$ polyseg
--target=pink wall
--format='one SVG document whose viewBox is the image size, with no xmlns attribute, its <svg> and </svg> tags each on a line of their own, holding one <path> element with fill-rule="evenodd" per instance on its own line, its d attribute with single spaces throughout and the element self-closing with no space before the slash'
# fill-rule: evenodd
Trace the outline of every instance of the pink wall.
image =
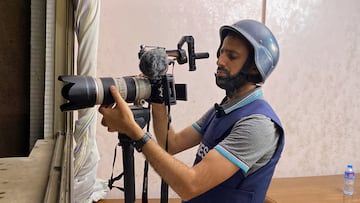
<svg viewBox="0 0 360 203">
<path fill-rule="evenodd" d="M 360 73 L 360 47 L 360 25 L 356 22 L 360 17 L 360 3 L 356 0 L 337 1 L 333 0 L 324 1 L 320 0 L 292 1 L 279 0 L 267 2 L 266 24 L 273 30 L 279 41 L 281 53 L 279 64 L 264 86 L 265 95 L 281 118 L 286 131 L 286 147 L 275 174 L 276 177 L 320 175 L 342 173 L 347 163 L 352 163 L 356 169 L 360 169 L 360 159 L 352 154 L 360 145 L 359 128 L 357 117 L 360 113 L 359 91 L 360 81 L 357 77 Z M 197 62 L 197 71 L 189 73 L 187 65 L 176 65 L 174 71 L 176 82 L 188 84 L 188 101 L 172 106 L 173 127 L 179 130 L 195 121 L 211 106 L 222 99 L 224 93 L 215 85 L 213 73 L 216 69 L 216 51 L 219 43 L 218 30 L 221 25 L 233 23 L 237 20 L 247 18 L 261 20 L 261 0 L 234 0 L 218 1 L 200 0 L 196 1 L 188 0 L 159 0 L 155 1 L 137 0 L 129 1 L 107 0 L 101 2 L 101 16 L 98 63 L 98 76 L 122 77 L 139 73 L 137 53 L 141 44 L 161 46 L 174 50 L 178 41 L 183 35 L 193 35 L 195 39 L 195 46 L 198 51 L 208 51 L 211 57 Z M 118 141 L 117 134 L 108 133 L 99 123 L 97 139 L 101 158 L 98 171 L 99 178 L 108 179 L 111 173 L 114 148 Z M 136 160 L 136 189 L 138 198 L 141 192 L 143 167 L 143 156 L 135 152 Z M 151 169 L 149 188 L 150 197 L 159 198 L 160 178 Z M 194 150 L 176 156 L 190 166 L 193 160 Z M 122 171 L 121 151 L 119 147 L 115 174 Z M 108 198 L 121 198 L 124 194 L 114 190 L 108 194 Z M 170 196 L 177 196 L 172 191 Z"/>
</svg>

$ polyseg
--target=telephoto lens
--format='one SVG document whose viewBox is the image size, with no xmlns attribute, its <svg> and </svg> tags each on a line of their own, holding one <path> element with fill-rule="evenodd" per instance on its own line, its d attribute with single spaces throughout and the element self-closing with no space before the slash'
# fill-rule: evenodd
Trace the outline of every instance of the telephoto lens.
<svg viewBox="0 0 360 203">
<path fill-rule="evenodd" d="M 143 99 L 148 99 L 151 95 L 151 85 L 149 80 L 145 78 L 135 76 L 131 76 L 116 78 L 109 77 L 99 78 L 95 78 L 88 76 L 59 76 L 58 80 L 59 80 L 65 83 L 61 91 L 62 95 L 68 102 L 61 105 L 60 107 L 61 111 L 69 111 L 92 107 L 96 105 L 106 105 L 114 103 L 114 99 L 113 99 L 111 94 L 109 88 L 112 85 L 116 86 L 120 94 L 125 101 L 129 103 L 142 100 Z"/>
</svg>

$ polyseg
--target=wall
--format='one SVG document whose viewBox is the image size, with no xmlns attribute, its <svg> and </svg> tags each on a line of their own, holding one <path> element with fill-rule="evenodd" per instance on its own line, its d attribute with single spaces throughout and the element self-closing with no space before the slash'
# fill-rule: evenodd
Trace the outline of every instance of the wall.
<svg viewBox="0 0 360 203">
<path fill-rule="evenodd" d="M 346 0 L 341 2 L 334 0 L 310 0 L 294 1 L 278 0 L 276 1 L 267 1 L 266 23 L 278 38 L 281 50 L 280 62 L 264 86 L 265 96 L 279 114 L 286 131 L 286 145 L 282 157 L 275 173 L 275 177 L 309 176 L 342 173 L 347 163 L 352 163 L 356 169 L 360 169 L 360 159 L 353 155 L 360 143 L 358 122 L 356 118 L 360 114 L 359 89 L 360 82 L 357 77 L 360 73 L 359 62 L 360 25 L 354 22 L 360 18 L 360 3 L 356 0 Z M 213 74 L 216 70 L 216 51 L 219 43 L 218 30 L 221 25 L 230 24 L 240 19 L 249 18 L 261 20 L 262 1 L 244 0 L 210 1 L 200 0 L 196 1 L 188 0 L 179 1 L 173 0 L 163 0 L 153 1 L 139 0 L 127 1 L 108 0 L 102 1 L 98 64 L 98 76 L 120 77 L 139 74 L 137 53 L 141 44 L 161 46 L 174 50 L 178 41 L 183 35 L 193 35 L 195 39 L 195 47 L 197 51 L 209 51 L 211 58 L 197 61 L 197 70 L 189 73 L 187 65 L 175 65 L 174 74 L 177 83 L 186 83 L 188 87 L 188 102 L 180 102 L 171 108 L 174 129 L 179 130 L 195 121 L 211 106 L 222 99 L 224 93 L 215 85 Z M 111 172 L 114 148 L 118 141 L 116 134 L 107 132 L 100 124 L 100 115 L 97 139 L 101 158 L 98 173 L 99 178 L 109 179 Z M 136 166 L 136 195 L 140 198 L 143 170 L 143 156 L 135 152 Z M 149 188 L 149 197 L 159 197 L 160 179 L 151 169 Z M 187 164 L 192 165 L 195 149 L 176 156 Z M 114 170 L 116 174 L 122 171 L 121 150 L 118 148 L 117 163 Z M 108 194 L 108 198 L 120 198 L 123 194 L 114 190 Z M 172 191 L 170 196 L 177 196 Z"/>
</svg>

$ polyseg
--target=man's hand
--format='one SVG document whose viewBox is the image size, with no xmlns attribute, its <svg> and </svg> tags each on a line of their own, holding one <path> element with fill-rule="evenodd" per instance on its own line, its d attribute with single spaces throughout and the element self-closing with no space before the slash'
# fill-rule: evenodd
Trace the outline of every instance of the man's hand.
<svg viewBox="0 0 360 203">
<path fill-rule="evenodd" d="M 142 129 L 138 125 L 134 119 L 133 114 L 128 105 L 121 96 L 115 86 L 111 86 L 110 91 L 115 101 L 115 103 L 111 105 L 107 106 L 100 106 L 99 111 L 103 116 L 101 123 L 103 126 L 107 127 L 109 132 L 118 132 L 124 134 L 128 136 L 134 140 L 140 139 L 143 133 Z"/>
</svg>

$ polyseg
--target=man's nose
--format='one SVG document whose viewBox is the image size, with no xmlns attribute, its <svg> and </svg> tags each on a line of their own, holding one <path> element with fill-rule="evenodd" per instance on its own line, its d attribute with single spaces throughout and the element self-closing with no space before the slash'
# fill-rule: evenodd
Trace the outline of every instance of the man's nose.
<svg viewBox="0 0 360 203">
<path fill-rule="evenodd" d="M 221 67 L 225 67 L 226 63 L 226 58 L 225 60 L 224 54 L 220 54 L 217 60 L 217 65 Z"/>
</svg>

